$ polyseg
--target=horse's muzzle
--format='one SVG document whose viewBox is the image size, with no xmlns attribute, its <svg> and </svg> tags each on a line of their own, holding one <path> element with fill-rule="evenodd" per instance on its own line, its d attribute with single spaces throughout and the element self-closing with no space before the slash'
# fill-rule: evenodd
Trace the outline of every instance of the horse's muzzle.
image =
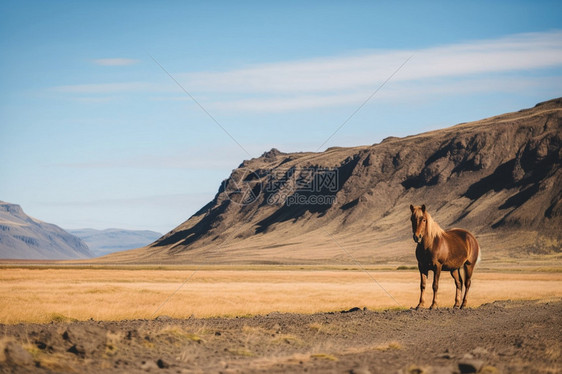
<svg viewBox="0 0 562 374">
<path fill-rule="evenodd" d="M 420 243 L 422 239 L 422 235 L 418 235 L 417 237 L 414 233 L 413 238 L 414 242 L 419 243 Z"/>
</svg>

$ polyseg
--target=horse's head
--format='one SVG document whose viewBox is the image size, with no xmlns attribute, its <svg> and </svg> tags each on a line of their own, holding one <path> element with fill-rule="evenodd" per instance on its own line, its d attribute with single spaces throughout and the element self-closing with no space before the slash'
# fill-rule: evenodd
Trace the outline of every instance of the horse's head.
<svg viewBox="0 0 562 374">
<path fill-rule="evenodd" d="M 422 205 L 421 207 L 417 206 L 410 205 L 411 215 L 411 220 L 413 235 L 413 239 L 416 243 L 420 243 L 422 240 L 427 228 L 427 219 L 426 206 Z"/>
</svg>

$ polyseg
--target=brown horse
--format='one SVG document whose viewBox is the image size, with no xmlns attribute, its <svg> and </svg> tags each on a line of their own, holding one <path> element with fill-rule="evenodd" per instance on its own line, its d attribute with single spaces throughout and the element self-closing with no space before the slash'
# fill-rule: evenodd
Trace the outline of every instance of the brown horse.
<svg viewBox="0 0 562 374">
<path fill-rule="evenodd" d="M 417 243 L 416 254 L 420 276 L 420 299 L 416 309 L 424 306 L 424 292 L 429 270 L 434 271 L 433 288 L 433 299 L 430 309 L 437 308 L 437 295 L 439 279 L 441 270 L 449 271 L 454 279 L 456 287 L 456 294 L 454 307 L 464 308 L 467 303 L 467 296 L 471 283 L 471 279 L 475 265 L 480 259 L 480 247 L 474 236 L 466 230 L 456 228 L 446 231 L 437 224 L 426 210 L 425 205 L 415 207 L 410 204 L 413 239 Z M 465 289 L 463 301 L 461 305 L 462 285 L 461 268 L 464 268 L 464 283 Z"/>
</svg>

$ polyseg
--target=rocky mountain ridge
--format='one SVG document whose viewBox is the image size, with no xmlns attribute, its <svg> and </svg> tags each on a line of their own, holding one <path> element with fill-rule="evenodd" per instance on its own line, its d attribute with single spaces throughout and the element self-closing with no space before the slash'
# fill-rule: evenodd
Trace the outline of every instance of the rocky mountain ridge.
<svg viewBox="0 0 562 374">
<path fill-rule="evenodd" d="M 87 245 L 81 240 L 65 231 L 56 225 L 44 222 L 31 217 L 25 214 L 20 205 L 0 201 L 0 258 L 5 259 L 38 259 L 42 260 L 63 259 L 83 259 L 92 257 Z"/>
<path fill-rule="evenodd" d="M 244 161 L 221 185 L 215 198 L 185 222 L 148 247 L 112 259 L 118 261 L 152 261 L 198 263 L 332 263 L 358 259 L 372 263 L 411 261 L 412 247 L 408 204 L 425 204 L 441 227 L 463 227 L 475 232 L 484 249 L 484 257 L 493 258 L 513 254 L 560 252 L 562 213 L 562 97 L 539 104 L 532 108 L 403 138 L 387 138 L 378 144 L 348 148 L 333 147 L 323 152 L 282 153 L 274 148 L 257 158 Z"/>
</svg>

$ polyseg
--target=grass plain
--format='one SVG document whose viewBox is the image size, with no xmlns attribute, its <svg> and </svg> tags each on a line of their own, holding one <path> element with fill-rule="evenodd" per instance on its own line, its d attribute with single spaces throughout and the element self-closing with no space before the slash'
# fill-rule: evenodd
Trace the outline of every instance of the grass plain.
<svg viewBox="0 0 562 374">
<path fill-rule="evenodd" d="M 0 269 L 0 323 L 13 324 L 23 322 L 45 323 L 50 321 L 148 319 L 163 315 L 180 318 L 226 316 L 244 316 L 274 312 L 310 313 L 345 310 L 354 307 L 366 307 L 370 309 L 395 308 L 408 308 L 416 305 L 419 297 L 419 276 L 416 270 L 395 271 L 371 269 L 305 268 L 263 267 L 231 268 L 227 266 L 202 268 L 175 267 L 94 267 L 6 266 Z M 469 296 L 469 308 L 497 300 L 540 299 L 562 299 L 562 272 L 475 272 Z M 452 307 L 454 296 L 454 284 L 449 274 L 442 273 L 439 292 L 439 306 Z M 426 290 L 426 300 L 431 301 L 431 284 Z"/>
</svg>

